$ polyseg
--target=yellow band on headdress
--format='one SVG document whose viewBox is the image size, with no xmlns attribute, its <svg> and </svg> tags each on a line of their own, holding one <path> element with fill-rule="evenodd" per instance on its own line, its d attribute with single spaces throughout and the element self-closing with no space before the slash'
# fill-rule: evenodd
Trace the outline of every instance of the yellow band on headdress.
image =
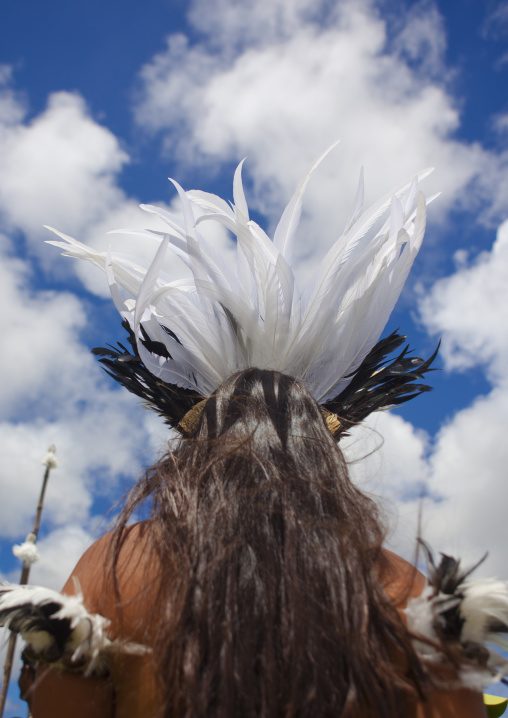
<svg viewBox="0 0 508 718">
<path fill-rule="evenodd" d="M 206 403 L 207 399 L 203 399 L 193 406 L 184 416 L 178 424 L 178 430 L 185 435 L 193 434 L 197 429 L 202 412 Z"/>
<path fill-rule="evenodd" d="M 341 422 L 336 414 L 330 411 L 323 407 L 320 407 L 326 423 L 327 427 L 332 435 L 334 436 L 341 431 L 342 426 Z"/>
<path fill-rule="evenodd" d="M 203 400 L 194 405 L 184 416 L 178 424 L 178 429 L 185 435 L 193 434 L 197 429 L 202 412 L 206 403 L 207 399 L 203 399 Z M 342 426 L 341 422 L 336 414 L 322 407 L 321 410 L 327 426 L 333 437 L 340 431 Z"/>
</svg>

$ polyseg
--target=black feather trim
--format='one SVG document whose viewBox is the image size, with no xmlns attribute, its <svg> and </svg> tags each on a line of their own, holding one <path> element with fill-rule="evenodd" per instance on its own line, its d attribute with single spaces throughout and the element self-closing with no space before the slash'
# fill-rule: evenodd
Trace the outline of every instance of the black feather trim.
<svg viewBox="0 0 508 718">
<path fill-rule="evenodd" d="M 348 429 L 364 420 L 373 411 L 399 405 L 431 389 L 427 384 L 413 383 L 421 379 L 426 373 L 433 370 L 430 366 L 436 357 L 439 346 L 429 359 L 425 360 L 409 355 L 408 345 L 391 361 L 386 357 L 402 345 L 406 337 L 394 332 L 374 346 L 355 373 L 348 387 L 334 399 L 322 406 L 338 416 L 341 423 L 339 435 L 343 436 Z M 121 324 L 127 332 L 130 350 L 119 341 L 116 346 L 92 348 L 92 353 L 97 356 L 108 374 L 131 392 L 142 399 L 163 418 L 170 427 L 177 428 L 182 418 L 193 406 L 204 398 L 196 392 L 169 384 L 154 376 L 144 365 L 139 355 L 135 335 L 125 319 Z M 163 343 L 152 340 L 142 326 L 142 344 L 152 353 L 170 360 L 171 355 Z M 162 329 L 177 342 L 181 343 L 177 336 L 169 329 L 161 324 Z"/>
<path fill-rule="evenodd" d="M 54 614 L 62 608 L 61 604 L 54 602 L 48 602 L 40 605 L 33 605 L 25 604 L 21 606 L 0 610 L 0 626 L 8 622 L 8 627 L 12 632 L 25 634 L 32 631 L 45 632 L 52 637 L 53 643 L 45 652 L 45 660 L 57 661 L 64 655 L 66 644 L 72 632 L 70 618 L 55 618 Z"/>
<path fill-rule="evenodd" d="M 203 399 L 198 393 L 166 383 L 149 372 L 143 363 L 138 353 L 135 336 L 127 321 L 123 320 L 122 325 L 127 332 L 131 351 L 119 342 L 116 346 L 92 348 L 92 353 L 97 356 L 109 375 L 132 393 L 139 397 L 160 415 L 169 426 L 176 428 L 183 417 L 194 405 Z M 142 328 L 143 335 L 142 342 L 150 352 L 167 358 L 171 358 L 167 349 L 162 343 L 153 341 Z"/>
<path fill-rule="evenodd" d="M 407 338 L 396 331 L 377 343 L 365 358 L 354 374 L 352 380 L 345 390 L 332 400 L 323 405 L 327 410 L 337 415 L 341 423 L 340 435 L 343 436 L 348 429 L 364 420 L 372 412 L 401 404 L 423 393 L 432 390 L 430 386 L 414 382 L 422 379 L 427 372 L 435 370 L 430 367 L 438 352 L 439 344 L 432 356 L 426 360 L 409 355 L 409 348 L 407 344 L 400 354 L 390 361 L 388 356 L 402 345 Z"/>
<path fill-rule="evenodd" d="M 427 563 L 428 583 L 434 590 L 434 595 L 440 593 L 450 595 L 458 595 L 461 586 L 465 581 L 487 558 L 487 553 L 475 564 L 471 567 L 467 569 L 461 569 L 459 560 L 445 554 L 441 553 L 441 559 L 438 565 L 435 563 L 432 551 L 429 546 L 423 539 L 419 538 L 418 541 L 424 550 Z"/>
<path fill-rule="evenodd" d="M 427 582 L 432 589 L 434 596 L 443 596 L 436 606 L 436 625 L 442 638 L 446 640 L 460 640 L 464 621 L 460 611 L 460 605 L 464 595 L 462 587 L 466 580 L 486 558 L 486 554 L 473 566 L 468 569 L 461 569 L 460 561 L 441 552 L 441 561 L 436 565 L 432 551 L 429 546 L 422 538 L 417 539 L 425 552 L 427 564 Z"/>
</svg>

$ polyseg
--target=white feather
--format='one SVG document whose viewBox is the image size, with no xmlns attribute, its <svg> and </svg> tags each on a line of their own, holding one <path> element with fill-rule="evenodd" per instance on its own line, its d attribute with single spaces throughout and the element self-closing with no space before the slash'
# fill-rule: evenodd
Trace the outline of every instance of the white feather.
<svg viewBox="0 0 508 718">
<path fill-rule="evenodd" d="M 501 634 L 508 632 L 508 582 L 491 579 L 484 579 L 466 582 L 462 588 L 464 596 L 460 605 L 461 616 L 465 620 L 461 635 L 463 640 L 478 643 L 483 643 L 487 642 L 497 644 L 501 643 L 500 647 L 504 647 L 506 640 L 499 641 Z M 505 630 L 501 633 L 492 629 L 496 627 L 504 626 Z"/>
<path fill-rule="evenodd" d="M 412 598 L 408 603 L 406 610 L 408 628 L 414 633 L 432 641 L 434 645 L 415 639 L 415 646 L 422 657 L 432 660 L 440 660 L 442 655 L 440 649 L 440 639 L 436 627 L 446 622 L 449 609 L 457 608 L 462 622 L 459 641 L 469 651 L 472 644 L 487 651 L 487 660 L 486 665 L 470 663 L 461 670 L 460 677 L 462 683 L 472 689 L 477 690 L 508 675 L 508 660 L 494 649 L 493 644 L 505 650 L 508 646 L 506 635 L 508 631 L 508 582 L 491 579 L 483 579 L 458 583 L 454 594 L 439 592 L 431 585 L 427 585 L 420 596 Z"/>
<path fill-rule="evenodd" d="M 144 647 L 120 641 L 111 641 L 105 633 L 111 622 L 99 614 L 92 614 L 85 608 L 82 595 L 76 582 L 76 595 L 67 595 L 39 586 L 23 586 L 5 583 L 0 585 L 0 625 L 19 632 L 35 656 L 47 661 L 47 654 L 56 649 L 55 630 L 61 635 L 61 620 L 69 621 L 69 632 L 66 638 L 62 655 L 48 660 L 56 662 L 70 653 L 70 662 L 79 664 L 83 661 L 86 666 L 86 673 L 90 674 L 103 663 L 105 654 L 118 650 L 134 653 L 145 652 L 149 650 Z"/>
<path fill-rule="evenodd" d="M 117 310 L 128 320 L 137 338 L 139 354 L 150 372 L 164 381 L 209 395 L 233 372 L 251 367 L 278 370 L 304 380 L 311 394 L 321 403 L 335 397 L 351 381 L 345 376 L 352 373 L 377 341 L 391 313 L 420 245 L 425 225 L 425 201 L 420 194 L 417 210 L 418 182 L 428 171 L 401 185 L 367 210 L 363 210 L 363 174 L 346 229 L 324 258 L 316 277 L 302 296 L 292 270 L 292 249 L 301 211 L 302 197 L 311 175 L 332 147 L 317 159 L 298 186 L 278 224 L 273 242 L 257 224 L 250 219 L 241 176 L 243 160 L 234 175 L 232 206 L 217 196 L 194 190 L 187 193 L 174 181 L 182 208 L 182 217 L 148 205 L 142 208 L 159 216 L 167 227 L 155 257 L 148 265 L 116 251 L 102 254 L 56 231 L 62 241 L 52 242 L 66 254 L 93 262 L 106 272 Z M 206 221 L 219 222 L 237 237 L 237 264 L 225 262 L 202 237 L 199 226 Z M 169 282 L 163 274 L 164 254 L 169 251 L 185 261 L 192 275 L 184 281 Z M 163 342 L 171 358 L 154 355 L 143 345 L 143 330 L 154 341 Z M 387 220 L 376 232 L 372 226 L 389 212 Z M 164 326 L 176 335 L 178 341 L 163 330 Z"/>
</svg>

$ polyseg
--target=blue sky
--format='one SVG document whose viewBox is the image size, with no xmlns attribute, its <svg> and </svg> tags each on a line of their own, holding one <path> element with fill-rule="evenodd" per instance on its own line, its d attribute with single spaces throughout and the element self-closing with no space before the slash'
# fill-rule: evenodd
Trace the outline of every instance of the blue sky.
<svg viewBox="0 0 508 718">
<path fill-rule="evenodd" d="M 87 543 L 103 529 L 102 515 L 162 449 L 166 434 L 160 422 L 107 380 L 89 353 L 90 347 L 124 339 L 101 273 L 64 258 L 45 244 L 47 223 L 94 246 L 106 248 L 111 241 L 129 245 L 129 238 L 106 238 L 109 229 L 146 226 L 151 220 L 136 208 L 141 201 L 171 205 L 175 196 L 166 178 L 171 175 L 187 189 L 200 188 L 231 198 L 233 168 L 246 155 L 245 180 L 248 203 L 262 225 L 271 230 L 308 164 L 337 137 L 342 140 L 311 181 L 305 202 L 298 248 L 299 278 L 303 283 L 331 242 L 339 235 L 355 192 L 360 166 L 365 166 L 367 198 L 373 200 L 426 165 L 437 168 L 422 189 L 442 194 L 429 208 L 429 226 L 422 250 L 387 331 L 400 326 L 418 355 L 429 355 L 441 336 L 442 350 L 431 380 L 436 390 L 396 412 L 375 417 L 352 437 L 346 451 L 353 460 L 379 450 L 351 467 L 357 481 L 384 499 L 392 527 L 390 545 L 408 556 L 412 551 L 420 485 L 425 485 L 423 534 L 435 547 L 473 560 L 490 550 L 484 572 L 505 576 L 507 443 L 508 379 L 505 358 L 508 347 L 508 5 L 507 0 L 446 2 L 278 0 L 237 3 L 232 0 L 152 1 L 144 4 L 93 0 L 85 4 L 28 1 L 9 4 L 0 27 L 0 279 L 3 333 L 0 452 L 0 572 L 12 580 L 19 571 L 10 546 L 29 532 L 42 474 L 40 461 L 50 443 L 56 443 L 61 465 L 51 478 L 41 534 L 41 561 L 33 568 L 33 580 L 59 587 Z M 215 241 L 227 252 L 230 240 L 221 234 Z"/>
</svg>

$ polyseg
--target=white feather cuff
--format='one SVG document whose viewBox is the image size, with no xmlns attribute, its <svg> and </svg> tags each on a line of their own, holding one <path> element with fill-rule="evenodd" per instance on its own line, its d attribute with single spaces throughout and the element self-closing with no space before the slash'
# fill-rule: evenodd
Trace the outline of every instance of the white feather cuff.
<svg viewBox="0 0 508 718">
<path fill-rule="evenodd" d="M 422 541 L 427 554 L 429 575 L 426 586 L 421 595 L 410 600 L 406 610 L 408 628 L 432 643 L 416 640 L 415 646 L 422 657 L 432 661 L 440 661 L 443 655 L 438 646 L 448 643 L 461 646 L 464 661 L 460 674 L 461 683 L 477 690 L 508 675 L 508 661 L 493 646 L 508 650 L 508 582 L 491 579 L 468 580 L 471 573 L 476 567 L 461 571 L 460 561 L 442 554 L 441 562 L 436 566 L 430 548 Z"/>
<path fill-rule="evenodd" d="M 0 587 L 0 625 L 20 634 L 26 643 L 30 659 L 71 670 L 77 670 L 86 674 L 103 674 L 108 672 L 108 655 L 116 651 L 122 651 L 139 654 L 146 653 L 149 649 L 140 645 L 117 640 L 112 642 L 105 633 L 111 621 L 98 614 L 90 614 L 83 604 L 83 598 L 80 592 L 75 595 L 65 595 L 49 589 L 37 586 L 22 586 L 4 583 Z"/>
</svg>

